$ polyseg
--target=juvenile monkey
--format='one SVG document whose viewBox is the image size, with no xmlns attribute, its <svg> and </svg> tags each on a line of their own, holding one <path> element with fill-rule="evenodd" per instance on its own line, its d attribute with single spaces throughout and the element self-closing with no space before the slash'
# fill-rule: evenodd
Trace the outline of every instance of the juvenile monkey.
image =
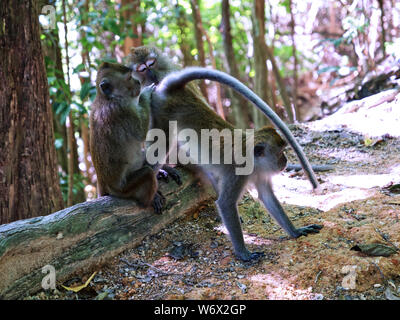
<svg viewBox="0 0 400 320">
<path fill-rule="evenodd" d="M 141 47 L 132 50 L 132 62 L 133 76 L 140 81 L 143 88 L 152 84 L 157 85 L 151 96 L 151 109 L 153 120 L 152 127 L 168 132 L 169 121 L 177 121 L 178 131 L 188 128 L 193 129 L 200 137 L 202 129 L 216 129 L 220 132 L 225 129 L 233 131 L 234 127 L 218 116 L 207 104 L 191 80 L 203 78 L 219 81 L 227 84 L 242 93 L 241 86 L 246 87 L 232 77 L 235 81 L 234 86 L 224 75 L 211 73 L 204 75 L 202 71 L 216 71 L 200 68 L 190 68 L 170 74 L 178 69 L 169 59 L 161 54 L 156 48 L 148 47 Z M 294 238 L 311 233 L 319 232 L 322 226 L 314 225 L 297 228 L 293 226 L 273 193 L 271 182 L 271 176 L 284 168 L 286 164 L 286 158 L 282 152 L 286 142 L 271 128 L 258 130 L 255 135 L 254 160 L 254 172 L 250 175 L 237 175 L 235 171 L 237 166 L 233 164 L 205 164 L 199 163 L 199 168 L 211 182 L 218 196 L 216 203 L 217 208 L 228 231 L 237 257 L 245 261 L 258 258 L 262 253 L 256 252 L 251 253 L 245 246 L 238 213 L 237 204 L 247 183 L 252 183 L 258 191 L 259 197 L 267 209 L 277 222 L 290 236 Z M 314 186 L 318 187 L 318 183 L 300 147 L 285 125 L 271 110 L 264 106 L 264 102 L 253 94 L 259 101 L 252 96 L 253 100 L 263 110 L 282 131 L 289 142 L 294 147 Z"/>
<path fill-rule="evenodd" d="M 99 68 L 96 81 L 97 94 L 92 106 L 90 117 L 90 147 L 92 159 L 97 175 L 99 196 L 108 195 L 136 200 L 140 204 L 144 206 L 152 205 L 157 213 L 160 213 L 165 199 L 157 190 L 158 186 L 155 172 L 145 161 L 144 141 L 149 127 L 150 116 L 149 101 L 145 102 L 149 97 L 148 92 L 142 91 L 139 102 L 140 83 L 131 76 L 132 69 L 115 63 L 103 63 Z"/>
</svg>

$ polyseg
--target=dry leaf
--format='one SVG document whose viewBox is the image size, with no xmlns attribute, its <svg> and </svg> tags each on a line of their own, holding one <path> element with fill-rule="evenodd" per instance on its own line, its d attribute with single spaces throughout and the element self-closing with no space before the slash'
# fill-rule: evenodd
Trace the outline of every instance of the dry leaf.
<svg viewBox="0 0 400 320">
<path fill-rule="evenodd" d="M 76 293 L 83 289 L 87 287 L 95 275 L 96 275 L 97 271 L 93 273 L 85 283 L 85 284 L 79 286 L 73 287 L 67 287 L 63 285 L 61 286 L 65 289 L 69 291 L 72 291 Z"/>
<path fill-rule="evenodd" d="M 387 257 L 393 254 L 396 254 L 397 252 L 396 248 L 391 247 L 378 243 L 373 243 L 371 244 L 360 244 L 352 247 L 350 250 L 359 251 L 368 255 L 373 256 L 382 256 Z"/>
</svg>

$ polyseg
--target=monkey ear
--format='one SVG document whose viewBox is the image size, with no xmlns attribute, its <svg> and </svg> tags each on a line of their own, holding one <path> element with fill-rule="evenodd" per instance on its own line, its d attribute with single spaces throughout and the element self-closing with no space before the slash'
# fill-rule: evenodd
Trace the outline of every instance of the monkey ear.
<svg viewBox="0 0 400 320">
<path fill-rule="evenodd" d="M 254 155 L 255 157 L 259 157 L 264 156 L 264 152 L 265 148 L 263 145 L 259 144 L 254 147 Z"/>
<path fill-rule="evenodd" d="M 107 97 L 109 97 L 111 94 L 113 90 L 113 88 L 110 82 L 106 79 L 103 79 L 99 85 L 101 92 Z"/>
</svg>

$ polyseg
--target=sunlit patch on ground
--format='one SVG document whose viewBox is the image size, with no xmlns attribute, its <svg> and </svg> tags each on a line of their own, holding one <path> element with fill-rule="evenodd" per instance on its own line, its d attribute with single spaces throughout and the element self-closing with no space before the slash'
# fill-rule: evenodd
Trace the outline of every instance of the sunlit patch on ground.
<svg viewBox="0 0 400 320">
<path fill-rule="evenodd" d="M 384 174 L 363 174 L 331 175 L 326 177 L 326 181 L 321 186 L 323 190 L 323 194 L 319 195 L 313 193 L 311 186 L 308 180 L 291 178 L 288 174 L 281 174 L 274 177 L 273 182 L 275 192 L 279 200 L 288 204 L 313 207 L 325 211 L 329 210 L 342 203 L 365 199 L 371 196 L 384 186 L 390 183 L 395 183 L 400 180 L 400 166 L 396 165 L 388 169 L 390 173 Z M 257 198 L 257 190 L 249 190 L 251 195 Z"/>
<path fill-rule="evenodd" d="M 318 299 L 320 295 L 312 293 L 312 287 L 307 288 L 303 289 L 296 288 L 296 284 L 292 283 L 286 279 L 282 278 L 280 274 L 272 272 L 267 274 L 256 274 L 250 277 L 249 281 L 253 282 L 253 286 L 257 288 L 258 294 L 262 294 L 263 291 L 266 299 L 287 299 L 291 300 L 302 299 Z"/>
<path fill-rule="evenodd" d="M 308 128 L 318 131 L 331 130 L 345 128 L 372 137 L 376 137 L 388 134 L 395 137 L 400 137 L 400 94 L 398 94 L 396 98 L 391 102 L 386 102 L 372 108 L 362 103 L 363 100 L 351 102 L 352 103 L 357 103 L 361 107 L 356 112 L 342 113 L 337 113 L 323 119 L 307 124 Z M 342 109 L 346 108 L 345 104 Z"/>
</svg>

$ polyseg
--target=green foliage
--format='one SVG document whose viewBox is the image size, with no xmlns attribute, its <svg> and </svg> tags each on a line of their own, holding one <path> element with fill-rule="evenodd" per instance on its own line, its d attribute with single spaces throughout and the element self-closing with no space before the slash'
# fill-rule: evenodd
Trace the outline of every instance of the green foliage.
<svg viewBox="0 0 400 320">
<path fill-rule="evenodd" d="M 86 182 L 86 178 L 82 176 L 79 174 L 74 174 L 73 177 L 73 188 L 72 192 L 75 197 L 79 192 L 85 188 Z M 59 177 L 61 190 L 64 202 L 67 203 L 68 193 L 68 174 L 63 173 L 59 171 Z"/>
</svg>

